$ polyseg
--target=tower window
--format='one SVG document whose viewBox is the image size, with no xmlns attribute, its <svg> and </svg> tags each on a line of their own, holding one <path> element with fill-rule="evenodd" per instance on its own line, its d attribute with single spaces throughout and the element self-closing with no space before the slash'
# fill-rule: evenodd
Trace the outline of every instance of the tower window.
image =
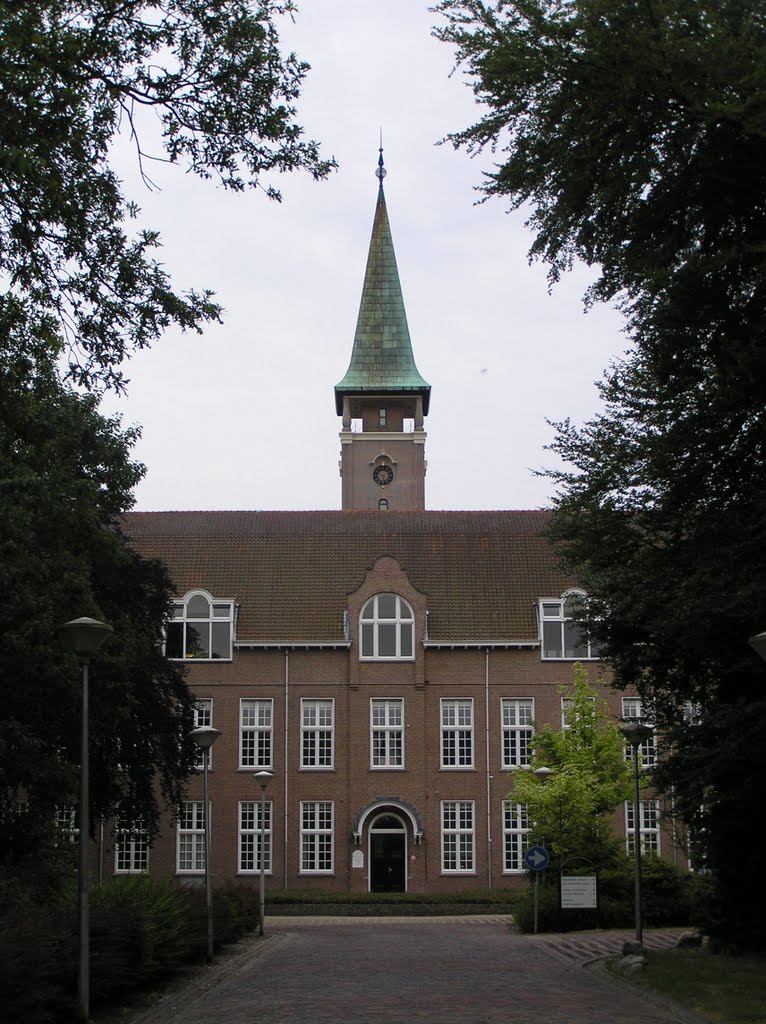
<svg viewBox="0 0 766 1024">
<path fill-rule="evenodd" d="M 387 499 L 383 498 L 378 501 L 378 510 L 383 511 L 387 511 L 389 508 L 389 503 Z"/>
<path fill-rule="evenodd" d="M 383 427 L 387 426 L 387 408 L 379 408 L 379 426 Z"/>
</svg>

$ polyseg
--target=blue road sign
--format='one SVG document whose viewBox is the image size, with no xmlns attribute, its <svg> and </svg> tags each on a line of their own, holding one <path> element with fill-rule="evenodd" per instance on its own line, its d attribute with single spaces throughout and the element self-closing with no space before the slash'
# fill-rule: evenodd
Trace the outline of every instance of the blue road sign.
<svg viewBox="0 0 766 1024">
<path fill-rule="evenodd" d="M 548 851 L 544 846 L 535 845 L 529 847 L 526 851 L 524 859 L 528 868 L 534 871 L 540 871 L 546 868 L 549 862 L 550 856 Z"/>
</svg>

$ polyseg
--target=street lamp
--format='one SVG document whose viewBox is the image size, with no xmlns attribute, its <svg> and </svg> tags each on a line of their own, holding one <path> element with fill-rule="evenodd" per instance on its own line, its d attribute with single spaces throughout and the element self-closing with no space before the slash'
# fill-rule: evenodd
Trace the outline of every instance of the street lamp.
<svg viewBox="0 0 766 1024">
<path fill-rule="evenodd" d="M 537 934 L 538 930 L 538 895 L 540 870 L 535 870 L 534 907 L 534 933 Z M 554 770 L 546 766 L 540 766 L 532 771 L 533 775 L 543 782 L 554 773 Z M 544 862 L 547 864 L 547 860 Z"/>
<path fill-rule="evenodd" d="M 80 1018 L 86 1022 L 89 1017 L 89 925 L 88 874 L 89 802 L 89 738 L 88 673 L 90 658 L 96 653 L 113 630 L 112 626 L 92 618 L 82 617 L 59 626 L 57 630 L 60 642 L 64 648 L 73 652 L 79 657 L 82 668 L 81 746 L 79 792 L 79 863 L 78 886 L 79 922 L 79 952 L 78 1007 Z"/>
<path fill-rule="evenodd" d="M 191 737 L 203 753 L 204 815 L 206 905 L 207 919 L 207 955 L 208 961 L 212 961 L 214 954 L 213 914 L 211 875 L 211 837 L 208 789 L 208 777 L 210 750 L 212 746 L 221 734 L 220 730 L 210 726 L 200 726 L 191 731 Z"/>
<path fill-rule="evenodd" d="M 265 894 L 265 835 L 266 789 L 273 776 L 273 772 L 266 769 L 255 772 L 254 777 L 261 787 L 260 844 L 259 854 L 260 874 L 260 899 L 259 922 L 259 935 L 264 936 Z"/>
<path fill-rule="evenodd" d="M 638 946 L 642 947 L 641 887 L 641 850 L 640 817 L 639 762 L 639 749 L 642 743 L 652 735 L 653 731 L 652 727 L 637 720 L 626 721 L 620 726 L 620 730 L 628 744 L 633 748 L 634 774 L 634 846 L 635 868 L 635 939 Z"/>
<path fill-rule="evenodd" d="M 762 632 L 752 637 L 748 641 L 750 645 L 759 655 L 762 659 L 766 660 L 766 632 Z"/>
</svg>

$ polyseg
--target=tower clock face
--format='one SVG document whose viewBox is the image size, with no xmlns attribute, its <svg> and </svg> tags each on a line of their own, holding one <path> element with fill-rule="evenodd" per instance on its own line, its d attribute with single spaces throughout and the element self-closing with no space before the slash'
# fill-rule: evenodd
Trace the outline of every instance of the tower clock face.
<svg viewBox="0 0 766 1024">
<path fill-rule="evenodd" d="M 385 464 L 376 466 L 373 472 L 373 479 L 378 485 L 383 486 L 390 484 L 394 476 L 392 467 Z"/>
</svg>

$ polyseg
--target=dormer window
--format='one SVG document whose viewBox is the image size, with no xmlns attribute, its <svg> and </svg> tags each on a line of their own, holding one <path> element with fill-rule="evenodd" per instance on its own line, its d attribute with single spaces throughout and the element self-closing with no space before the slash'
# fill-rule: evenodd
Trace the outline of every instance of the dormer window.
<svg viewBox="0 0 766 1024">
<path fill-rule="evenodd" d="M 360 620 L 361 656 L 362 660 L 414 660 L 414 614 L 410 604 L 396 594 L 379 594 L 369 600 L 363 607 Z"/>
<path fill-rule="evenodd" d="M 582 610 L 587 600 L 586 595 L 579 591 L 569 591 L 559 599 L 544 599 L 539 602 L 542 639 L 542 659 L 547 660 L 585 660 L 598 658 L 599 654 L 596 645 L 591 643 L 587 635 L 586 624 L 582 621 L 575 621 L 574 616 Z"/>
<path fill-rule="evenodd" d="M 202 590 L 186 594 L 183 600 L 172 604 L 172 618 L 166 629 L 166 656 L 174 660 L 231 660 L 234 613 L 234 601 L 215 599 Z"/>
</svg>

